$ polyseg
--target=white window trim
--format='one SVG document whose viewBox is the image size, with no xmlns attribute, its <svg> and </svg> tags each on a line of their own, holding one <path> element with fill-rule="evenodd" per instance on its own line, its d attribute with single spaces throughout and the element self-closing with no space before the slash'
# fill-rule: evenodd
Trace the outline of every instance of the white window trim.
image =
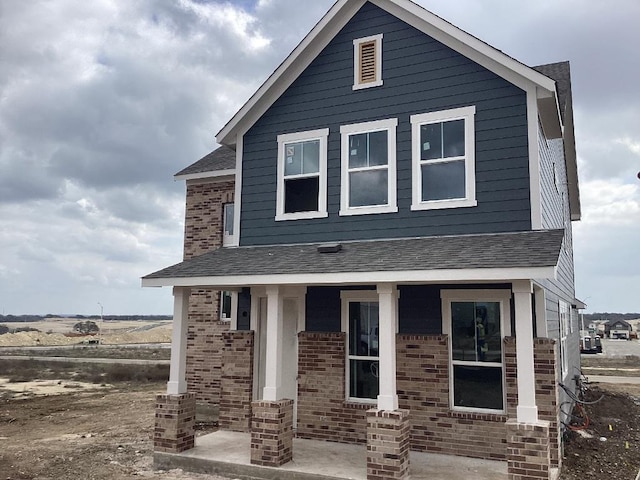
<svg viewBox="0 0 640 480">
<path fill-rule="evenodd" d="M 398 122 L 397 118 L 341 126 L 340 130 L 341 136 L 341 206 L 339 215 L 343 216 L 386 213 L 394 213 L 398 211 L 397 204 L 396 140 L 396 133 Z M 388 138 L 388 161 L 387 165 L 388 173 L 388 191 L 387 195 L 388 203 L 384 205 L 349 207 L 349 135 L 387 130 Z"/>
<path fill-rule="evenodd" d="M 483 362 L 482 366 L 493 367 L 502 367 L 503 410 L 455 406 L 453 365 L 477 365 L 477 362 L 454 361 L 452 357 L 452 335 L 451 302 L 500 302 L 501 334 L 503 338 L 511 335 L 511 313 L 510 306 L 511 290 L 487 289 L 470 289 L 468 290 L 441 290 L 443 330 L 449 339 L 449 404 L 452 411 L 502 414 L 506 413 L 507 405 L 505 376 L 504 345 L 502 349 L 502 362 Z"/>
<path fill-rule="evenodd" d="M 377 399 L 369 399 L 349 396 L 350 388 L 350 371 L 349 338 L 349 302 L 375 302 L 379 304 L 379 296 L 376 290 L 354 290 L 352 291 L 341 291 L 341 322 L 342 330 L 345 334 L 345 400 L 349 402 L 366 404 L 377 405 Z M 360 359 L 367 359 L 367 357 L 357 357 Z"/>
<path fill-rule="evenodd" d="M 234 234 L 230 235 L 226 233 L 225 225 L 227 220 L 226 215 L 227 214 L 226 210 L 226 206 L 230 204 L 234 204 L 234 218 L 235 216 L 235 202 L 228 202 L 223 204 L 223 223 L 222 227 L 223 231 L 223 246 L 234 246 L 238 245 L 238 238 L 237 234 L 235 230 L 235 218 L 231 219 L 232 228 L 234 229 Z"/>
<path fill-rule="evenodd" d="M 354 64 L 353 68 L 354 72 L 354 79 L 353 90 L 359 90 L 368 88 L 381 86 L 383 85 L 382 74 L 382 46 L 383 34 L 378 34 L 353 40 L 354 50 Z M 376 43 L 376 81 L 372 82 L 360 83 L 359 79 L 360 61 L 360 45 L 369 42 L 374 40 Z"/>
<path fill-rule="evenodd" d="M 560 379 L 562 382 L 569 372 L 569 362 L 567 348 L 567 338 L 570 332 L 570 326 L 569 305 L 565 302 L 559 299 L 558 304 L 558 313 L 560 336 L 560 368 Z"/>
<path fill-rule="evenodd" d="M 459 108 L 435 112 L 412 115 L 410 119 L 412 124 L 412 200 L 411 211 L 469 207 L 477 206 L 476 193 L 475 158 L 475 106 Z M 465 120 L 465 199 L 453 199 L 422 201 L 422 175 L 421 168 L 423 164 L 436 163 L 439 160 L 422 161 L 420 151 L 421 144 L 420 129 L 421 125 L 457 120 Z M 442 162 L 452 161 L 449 159 L 443 159 Z"/>
<path fill-rule="evenodd" d="M 277 185 L 276 212 L 275 220 L 280 221 L 306 219 L 323 218 L 328 217 L 327 206 L 327 141 L 329 133 L 329 128 L 309 131 L 278 135 Z M 307 212 L 285 213 L 284 164 L 286 143 L 319 140 L 319 186 L 318 211 Z"/>
<path fill-rule="evenodd" d="M 223 303 L 224 295 L 225 291 L 220 291 L 219 296 L 219 319 L 222 321 L 229 321 L 237 325 L 238 298 L 238 291 L 226 291 L 230 294 L 231 300 L 231 313 L 229 317 L 225 316 L 223 310 Z"/>
</svg>

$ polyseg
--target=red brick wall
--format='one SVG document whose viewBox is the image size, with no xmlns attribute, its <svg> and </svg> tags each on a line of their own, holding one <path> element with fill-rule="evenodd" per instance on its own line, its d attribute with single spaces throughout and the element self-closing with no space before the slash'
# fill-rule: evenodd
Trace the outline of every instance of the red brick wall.
<svg viewBox="0 0 640 480">
<path fill-rule="evenodd" d="M 504 339 L 507 413 L 502 415 L 454 412 L 449 409 L 449 366 L 448 339 L 446 335 L 397 335 L 397 384 L 400 408 L 410 410 L 411 436 L 411 449 L 416 450 L 488 459 L 507 460 L 506 421 L 516 416 L 517 390 L 515 338 Z M 299 338 L 298 436 L 347 443 L 364 443 L 366 438 L 366 411 L 371 405 L 356 405 L 345 402 L 345 333 L 320 333 L 302 332 Z M 555 391 L 555 380 L 550 378 L 555 367 L 552 341 L 541 339 L 536 341 L 537 398 L 541 419 L 554 421 L 557 430 Z"/>
<path fill-rule="evenodd" d="M 219 322 L 219 291 L 202 289 L 192 291 L 189 303 L 189 317 L 187 351 L 187 370 L 186 374 L 189 391 L 196 394 L 198 402 L 216 404 L 220 399 L 221 353 L 223 341 L 221 335 L 230 328 L 228 322 Z M 186 197 L 184 258 L 188 259 L 221 247 L 222 239 L 223 203 L 233 202 L 234 190 L 234 182 L 188 183 Z"/>
<path fill-rule="evenodd" d="M 503 415 L 452 412 L 449 407 L 449 369 L 448 338 L 444 335 L 435 336 L 419 335 L 397 335 L 397 385 L 400 408 L 410 410 L 411 434 L 411 450 L 425 451 L 490 459 L 506 460 L 506 435 L 505 422 L 509 416 Z M 507 389 L 509 390 L 511 380 L 507 380 Z M 505 351 L 509 345 L 505 342 Z"/>
<path fill-rule="evenodd" d="M 254 335 L 254 331 L 229 331 L 222 335 L 224 344 L 222 351 L 221 392 L 219 422 L 220 429 L 225 430 L 244 432 L 250 432 L 251 413 L 251 403 L 253 396 Z"/>
<path fill-rule="evenodd" d="M 301 332 L 298 338 L 299 352 L 298 369 L 299 381 L 298 385 L 297 430 L 297 437 L 325 440 L 344 443 L 366 443 L 366 410 L 372 407 L 371 405 L 355 405 L 345 402 L 345 347 L 346 337 L 344 333 L 327 333 Z"/>
</svg>

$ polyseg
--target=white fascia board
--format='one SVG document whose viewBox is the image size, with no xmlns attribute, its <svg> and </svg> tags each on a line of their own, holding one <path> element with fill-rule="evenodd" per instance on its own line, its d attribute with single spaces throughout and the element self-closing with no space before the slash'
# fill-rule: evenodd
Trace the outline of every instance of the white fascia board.
<svg viewBox="0 0 640 480">
<path fill-rule="evenodd" d="M 356 285 L 386 283 L 403 283 L 401 284 L 440 282 L 508 282 L 516 280 L 543 279 L 553 279 L 556 275 L 556 266 L 549 267 L 484 269 L 450 269 L 417 271 L 350 272 L 340 273 L 259 275 L 248 275 L 209 277 L 164 278 L 142 278 L 142 287 L 165 287 L 169 286 L 188 287 L 242 287 L 254 285 Z"/>
<path fill-rule="evenodd" d="M 216 134 L 216 141 L 223 145 L 233 145 L 236 140 L 236 134 L 239 129 L 246 131 L 254 121 L 268 109 L 286 90 L 310 64 L 364 4 L 367 0 L 338 0 L 327 13 L 314 27 L 300 43 L 225 126 Z"/>
<path fill-rule="evenodd" d="M 217 143 L 225 145 L 233 145 L 236 139 L 235 134 L 239 130 L 246 131 L 284 92 L 364 4 L 366 0 L 338 0 L 329 11 L 247 102 L 216 136 Z M 409 0 L 371 0 L 374 4 L 493 72 L 522 89 L 535 85 L 542 88 L 540 95 L 555 96 L 555 82 L 549 78 L 485 43 Z"/>
<path fill-rule="evenodd" d="M 192 174 L 177 175 L 173 176 L 175 181 L 184 180 L 184 181 L 206 179 L 212 178 L 229 177 L 235 177 L 235 169 L 228 169 L 226 170 L 221 170 L 205 172 L 201 172 Z"/>
</svg>

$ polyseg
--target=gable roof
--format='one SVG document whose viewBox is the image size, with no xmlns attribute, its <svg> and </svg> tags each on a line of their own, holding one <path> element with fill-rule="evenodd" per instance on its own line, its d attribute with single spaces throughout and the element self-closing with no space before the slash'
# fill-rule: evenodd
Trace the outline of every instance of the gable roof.
<svg viewBox="0 0 640 480">
<path fill-rule="evenodd" d="M 525 90 L 535 89 L 537 97 L 549 99 L 553 105 L 543 104 L 546 108 L 557 111 L 556 101 L 555 82 L 541 73 L 521 63 L 497 49 L 480 40 L 409 0 L 368 0 L 372 3 L 488 69 Z M 237 140 L 237 135 L 246 132 L 261 115 L 274 103 L 360 9 L 367 0 L 338 0 L 302 41 L 216 136 L 218 143 L 225 145 L 234 145 Z"/>
<path fill-rule="evenodd" d="M 569 201 L 572 220 L 580 220 L 581 216 L 580 196 L 577 169 L 577 155 L 575 143 L 575 136 L 573 114 L 570 65 L 568 61 L 533 67 L 538 71 L 556 81 L 560 113 L 564 127 L 564 147 L 568 181 Z"/>
<path fill-rule="evenodd" d="M 175 180 L 182 179 L 187 180 L 217 176 L 223 176 L 235 174 L 236 160 L 236 152 L 232 149 L 226 146 L 221 146 L 196 162 L 180 171 L 174 175 Z"/>
<path fill-rule="evenodd" d="M 239 286 L 266 284 L 288 284 L 303 283 L 374 283 L 378 281 L 450 281 L 462 275 L 467 280 L 504 280 L 553 277 L 564 238 L 563 229 L 512 233 L 445 236 L 375 241 L 344 242 L 338 253 L 321 253 L 317 250 L 320 244 L 284 245 L 249 247 L 220 248 L 143 277 L 143 286 L 192 286 L 196 285 Z"/>
</svg>

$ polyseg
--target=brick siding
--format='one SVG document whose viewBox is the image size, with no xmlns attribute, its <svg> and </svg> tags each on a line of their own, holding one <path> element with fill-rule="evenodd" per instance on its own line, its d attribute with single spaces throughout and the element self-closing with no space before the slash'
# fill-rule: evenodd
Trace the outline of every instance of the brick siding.
<svg viewBox="0 0 640 480">
<path fill-rule="evenodd" d="M 194 431 L 195 419 L 195 409 L 196 403 L 194 394 L 183 394 L 181 395 L 157 395 L 156 399 L 155 416 L 155 425 L 153 442 L 154 444 L 154 451 L 170 453 L 179 453 L 194 447 L 195 430 Z"/>
<path fill-rule="evenodd" d="M 253 395 L 254 332 L 250 331 L 237 331 L 233 332 L 225 332 L 222 336 L 224 345 L 222 350 L 221 391 L 219 422 L 220 429 L 225 430 L 244 432 L 249 432 L 251 417 L 251 403 Z"/>
<path fill-rule="evenodd" d="M 516 417 L 517 397 L 517 383 L 515 339 L 510 337 L 504 339 L 506 397 L 508 402 L 505 414 L 492 414 L 457 412 L 450 411 L 448 337 L 444 335 L 397 335 L 397 385 L 400 408 L 409 410 L 411 427 L 410 446 L 411 450 L 507 461 L 507 432 L 505 425 L 508 419 Z M 298 437 L 347 443 L 366 443 L 366 410 L 370 405 L 345 402 L 345 333 L 332 333 L 301 332 L 299 336 Z M 555 367 L 554 342 L 546 339 L 538 339 L 534 342 L 537 379 L 537 398 L 541 419 L 552 421 L 552 431 L 557 431 L 557 405 L 554 374 Z M 554 440 L 557 436 L 551 435 L 552 449 Z"/>
<path fill-rule="evenodd" d="M 328 333 L 300 332 L 298 339 L 299 350 L 298 369 L 299 381 L 298 386 L 297 437 L 324 440 L 345 443 L 366 443 L 366 411 L 373 406 L 369 404 L 351 404 L 345 401 L 345 349 L 346 335 L 342 333 Z"/>
<path fill-rule="evenodd" d="M 400 480 L 409 478 L 410 423 L 409 418 L 409 412 L 405 410 L 383 411 L 373 409 L 367 412 L 367 480 Z"/>
<path fill-rule="evenodd" d="M 293 400 L 283 400 L 276 402 L 262 401 L 252 402 L 251 448 L 251 463 L 263 466 L 277 467 L 291 461 L 293 452 Z"/>
<path fill-rule="evenodd" d="M 539 425 L 521 424 L 514 420 L 510 420 L 507 424 L 508 480 L 550 480 L 550 446 L 549 442 L 550 434 L 548 423 Z"/>
<path fill-rule="evenodd" d="M 229 330 L 229 323 L 219 321 L 219 306 L 220 292 L 208 289 L 192 290 L 189 302 L 186 378 L 189 392 L 195 392 L 198 402 L 213 404 L 219 403 L 220 397 L 222 334 Z M 184 247 L 184 259 L 188 259 L 221 247 L 222 241 L 223 204 L 233 202 L 234 192 L 234 182 L 191 182 L 187 183 Z"/>
</svg>

